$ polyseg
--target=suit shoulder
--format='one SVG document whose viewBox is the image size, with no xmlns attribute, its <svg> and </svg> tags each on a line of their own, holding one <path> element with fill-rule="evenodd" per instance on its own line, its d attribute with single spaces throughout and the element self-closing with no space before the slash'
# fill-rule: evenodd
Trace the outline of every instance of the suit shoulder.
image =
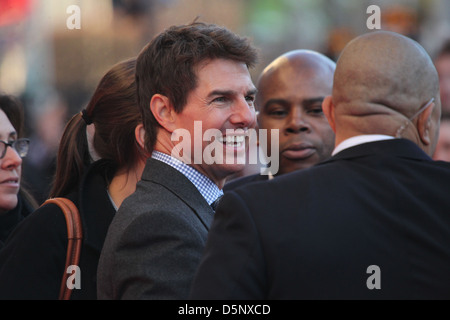
<svg viewBox="0 0 450 320">
<path fill-rule="evenodd" d="M 262 181 L 266 181 L 268 180 L 267 176 L 258 174 L 253 174 L 255 175 L 251 175 L 242 177 L 232 180 L 225 184 L 224 188 L 223 189 L 224 192 L 230 191 L 242 186 L 246 185 L 250 183 Z"/>
<path fill-rule="evenodd" d="M 442 161 L 434 161 L 433 163 L 438 166 L 442 168 L 443 169 L 450 170 L 450 162 Z"/>
<path fill-rule="evenodd" d="M 43 228 L 42 227 L 52 230 L 60 227 L 58 226 L 64 227 L 66 226 L 65 217 L 63 212 L 59 206 L 55 204 L 51 203 L 42 206 L 38 208 L 28 216 L 26 218 L 24 221 L 24 225 L 36 225 L 35 227 Z"/>
<path fill-rule="evenodd" d="M 161 185 L 151 182 L 147 182 L 136 189 L 134 193 L 124 200 L 116 214 L 111 225 L 110 229 L 118 228 L 119 230 L 123 230 L 127 228 L 134 228 L 140 225 L 152 222 L 151 225 L 155 223 L 172 219 L 185 220 L 190 218 L 190 213 L 194 211 L 177 195 L 172 191 Z"/>
</svg>

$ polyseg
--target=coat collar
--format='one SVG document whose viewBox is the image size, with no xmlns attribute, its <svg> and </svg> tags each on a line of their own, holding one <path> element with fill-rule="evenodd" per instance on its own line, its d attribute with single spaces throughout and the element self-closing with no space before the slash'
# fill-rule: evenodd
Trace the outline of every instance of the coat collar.
<svg viewBox="0 0 450 320">
<path fill-rule="evenodd" d="M 143 181 L 147 180 L 163 186 L 169 190 L 192 209 L 208 230 L 212 222 L 214 212 L 210 205 L 206 201 L 201 194 L 191 182 L 181 173 L 172 167 L 162 162 L 155 159 L 149 158 L 144 169 L 142 176 Z"/>
<path fill-rule="evenodd" d="M 391 140 L 387 140 L 364 143 L 344 150 L 338 153 L 326 161 L 321 163 L 326 163 L 343 159 L 348 159 L 376 155 L 386 155 L 406 158 L 420 160 L 432 161 L 432 159 L 412 141 L 405 139 L 393 139 Z"/>
<path fill-rule="evenodd" d="M 108 181 L 113 173 L 107 160 L 99 160 L 90 166 L 84 175 L 79 189 L 77 202 L 83 225 L 83 235 L 85 244 L 89 245 L 99 251 L 101 250 L 110 224 L 116 212 L 108 196 L 107 191 Z"/>
</svg>

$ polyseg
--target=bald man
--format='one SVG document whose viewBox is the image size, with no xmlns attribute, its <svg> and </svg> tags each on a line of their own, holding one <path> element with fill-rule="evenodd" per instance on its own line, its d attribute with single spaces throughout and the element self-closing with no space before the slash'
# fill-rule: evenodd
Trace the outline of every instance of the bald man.
<svg viewBox="0 0 450 320">
<path fill-rule="evenodd" d="M 191 293 L 193 299 L 417 299 L 450 299 L 450 164 L 431 160 L 437 139 L 441 109 L 439 94 L 438 75 L 429 56 L 417 42 L 393 32 L 377 31 L 357 37 L 342 52 L 336 67 L 332 96 L 326 98 L 323 104 L 324 111 L 336 135 L 336 146 L 331 159 L 308 169 L 300 170 L 266 182 L 255 183 L 226 193 L 218 207 L 210 230 L 204 255 L 195 278 Z"/>
<path fill-rule="evenodd" d="M 336 65 L 332 60 L 320 53 L 308 50 L 294 50 L 286 53 L 275 59 L 264 69 L 259 78 L 257 84 L 258 91 L 256 97 L 255 104 L 258 111 L 258 123 L 259 129 L 267 129 L 267 145 L 262 146 L 272 159 L 270 152 L 273 148 L 279 152 L 276 165 L 272 163 L 267 167 L 277 170 L 268 174 L 256 174 L 233 180 L 225 185 L 224 192 L 251 182 L 265 180 L 287 173 L 310 167 L 329 158 L 334 147 L 334 134 L 322 110 L 322 103 L 325 97 L 331 94 L 333 82 L 333 77 Z M 272 142 L 271 133 L 274 129 L 279 130 L 279 138 L 278 145 L 272 146 L 276 141 Z"/>
</svg>

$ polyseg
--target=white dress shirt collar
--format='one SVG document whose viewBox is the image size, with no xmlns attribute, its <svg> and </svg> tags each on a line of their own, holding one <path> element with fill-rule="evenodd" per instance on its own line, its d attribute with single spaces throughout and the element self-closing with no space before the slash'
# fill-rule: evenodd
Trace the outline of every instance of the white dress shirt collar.
<svg viewBox="0 0 450 320">
<path fill-rule="evenodd" d="M 332 151 L 332 156 L 333 156 L 342 151 L 348 148 L 365 143 L 373 142 L 378 141 L 394 139 L 394 137 L 386 135 L 372 134 L 374 135 L 361 135 L 352 137 L 343 141 L 337 146 L 335 148 L 333 152 Z"/>
</svg>

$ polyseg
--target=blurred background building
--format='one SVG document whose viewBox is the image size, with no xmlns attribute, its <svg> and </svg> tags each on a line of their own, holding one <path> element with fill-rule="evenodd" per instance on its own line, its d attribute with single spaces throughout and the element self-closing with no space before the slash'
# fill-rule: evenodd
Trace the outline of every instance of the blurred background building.
<svg viewBox="0 0 450 320">
<path fill-rule="evenodd" d="M 50 181 L 53 168 L 53 161 L 62 129 L 69 117 L 83 108 L 101 77 L 109 67 L 121 60 L 138 54 L 142 47 L 157 33 L 172 25 L 190 22 L 198 17 L 200 21 L 210 22 L 225 26 L 239 34 L 248 36 L 260 51 L 260 62 L 252 72 L 254 82 L 267 63 L 284 52 L 299 48 L 317 50 L 336 60 L 344 46 L 356 36 L 370 31 L 367 27 L 367 8 L 372 4 L 381 8 L 381 28 L 398 32 L 416 39 L 433 57 L 450 35 L 450 0 L 248 0 L 0 0 L 0 92 L 16 95 L 22 99 L 26 107 L 28 134 L 32 139 L 32 149 L 24 165 L 24 171 L 31 183 L 37 185 L 39 181 Z M 80 9 L 80 28 L 69 29 L 68 24 L 74 12 L 67 9 L 74 5 Z M 41 199 L 45 198 L 47 190 L 43 187 L 35 187 Z"/>
</svg>

